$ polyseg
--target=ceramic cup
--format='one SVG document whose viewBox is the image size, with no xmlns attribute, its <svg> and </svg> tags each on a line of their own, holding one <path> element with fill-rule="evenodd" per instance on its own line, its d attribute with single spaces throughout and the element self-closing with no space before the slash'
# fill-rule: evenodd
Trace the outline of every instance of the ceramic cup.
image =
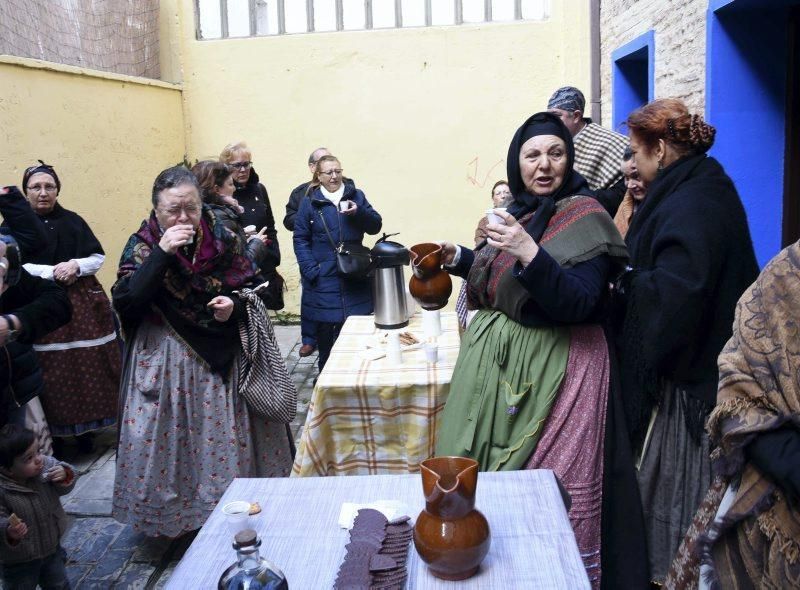
<svg viewBox="0 0 800 590">
<path fill-rule="evenodd" d="M 222 510 L 229 528 L 230 532 L 234 535 L 243 530 L 252 528 L 249 512 L 250 508 L 250 503 L 245 501 L 235 501 L 226 504 Z"/>
</svg>

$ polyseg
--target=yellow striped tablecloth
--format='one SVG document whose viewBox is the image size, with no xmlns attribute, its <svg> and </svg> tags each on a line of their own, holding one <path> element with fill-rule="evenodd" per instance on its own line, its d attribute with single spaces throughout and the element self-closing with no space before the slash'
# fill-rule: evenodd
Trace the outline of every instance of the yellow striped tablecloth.
<svg viewBox="0 0 800 590">
<path fill-rule="evenodd" d="M 434 364 L 426 363 L 424 349 L 403 351 L 403 364 L 391 364 L 386 357 L 375 360 L 368 360 L 368 344 L 374 344 L 385 331 L 376 329 L 373 316 L 352 316 L 347 319 L 333 348 L 328 361 L 315 386 L 291 476 L 359 475 L 419 472 L 419 463 L 433 455 L 437 422 L 447 398 L 460 343 L 455 312 L 441 312 L 442 334 L 435 339 L 439 348 L 439 361 Z M 421 313 L 417 313 L 403 331 L 411 332 L 418 340 L 424 341 Z"/>
</svg>

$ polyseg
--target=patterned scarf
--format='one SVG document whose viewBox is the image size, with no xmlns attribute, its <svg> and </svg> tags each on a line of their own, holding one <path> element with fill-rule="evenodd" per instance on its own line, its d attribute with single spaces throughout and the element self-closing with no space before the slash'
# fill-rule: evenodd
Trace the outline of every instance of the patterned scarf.
<svg viewBox="0 0 800 590">
<path fill-rule="evenodd" d="M 712 567 L 714 582 L 725 588 L 741 588 L 736 578 L 745 566 L 748 577 L 758 576 L 758 586 L 780 588 L 793 586 L 800 578 L 800 510 L 790 504 L 781 489 L 763 475 L 746 459 L 744 451 L 754 436 L 797 422 L 800 409 L 800 241 L 784 250 L 770 262 L 753 285 L 747 290 L 738 302 L 732 336 L 719 357 L 720 380 L 716 407 L 710 415 L 707 428 L 716 447 L 711 456 L 717 477 L 695 519 L 670 571 L 668 582 L 679 588 L 695 587 L 701 560 Z M 740 480 L 737 493 L 724 519 L 714 523 L 714 517 L 728 483 Z"/>
<path fill-rule="evenodd" d="M 614 222 L 623 239 L 626 235 L 635 210 L 636 202 L 629 190 L 626 192 L 617 212 L 614 217 Z"/>
<path fill-rule="evenodd" d="M 218 325 L 207 305 L 212 298 L 218 295 L 225 295 L 247 284 L 254 278 L 257 271 L 255 264 L 245 255 L 245 245 L 234 232 L 227 228 L 214 210 L 204 204 L 200 224 L 197 230 L 194 246 L 181 248 L 175 255 L 175 263 L 171 264 L 164 275 L 163 285 L 166 296 L 157 299 L 159 307 L 167 306 L 161 310 L 170 317 L 172 311 L 185 321 L 203 328 L 212 328 Z M 144 221 L 137 233 L 130 238 L 123 252 L 117 277 L 123 277 L 135 272 L 163 237 L 154 212 L 152 212 L 149 219 Z"/>
<path fill-rule="evenodd" d="M 571 198 L 565 198 L 559 201 L 538 244 L 561 266 L 567 268 L 605 254 L 613 259 L 618 270 L 622 270 L 627 259 L 626 247 L 611 219 L 599 203 L 593 198 L 579 195 Z M 468 277 L 467 303 L 469 309 L 498 309 L 516 321 L 524 324 L 523 309 L 530 298 L 528 291 L 512 274 L 517 260 L 514 256 L 488 246 L 478 252 Z M 535 218 L 536 211 L 522 217 L 519 221 L 527 229 Z"/>
</svg>

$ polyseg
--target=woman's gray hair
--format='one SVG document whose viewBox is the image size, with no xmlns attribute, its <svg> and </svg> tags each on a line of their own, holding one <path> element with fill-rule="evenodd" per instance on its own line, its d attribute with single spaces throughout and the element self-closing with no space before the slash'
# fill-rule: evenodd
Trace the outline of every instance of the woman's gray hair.
<svg viewBox="0 0 800 590">
<path fill-rule="evenodd" d="M 152 204 L 154 209 L 158 206 L 160 193 L 164 190 L 187 184 L 194 186 L 199 191 L 199 185 L 196 176 L 188 169 L 184 166 L 180 165 L 163 170 L 155 179 L 152 190 Z"/>
</svg>

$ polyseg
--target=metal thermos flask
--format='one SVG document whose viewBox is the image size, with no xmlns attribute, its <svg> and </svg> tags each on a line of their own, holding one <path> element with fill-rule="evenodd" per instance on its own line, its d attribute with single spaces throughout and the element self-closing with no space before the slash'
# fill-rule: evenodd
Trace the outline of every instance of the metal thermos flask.
<svg viewBox="0 0 800 590">
<path fill-rule="evenodd" d="M 401 244 L 387 240 L 389 236 L 385 234 L 371 250 L 371 259 L 373 271 L 372 287 L 373 297 L 375 326 L 380 329 L 398 329 L 408 326 L 408 314 L 403 267 L 409 264 L 410 259 L 408 250 Z"/>
</svg>

